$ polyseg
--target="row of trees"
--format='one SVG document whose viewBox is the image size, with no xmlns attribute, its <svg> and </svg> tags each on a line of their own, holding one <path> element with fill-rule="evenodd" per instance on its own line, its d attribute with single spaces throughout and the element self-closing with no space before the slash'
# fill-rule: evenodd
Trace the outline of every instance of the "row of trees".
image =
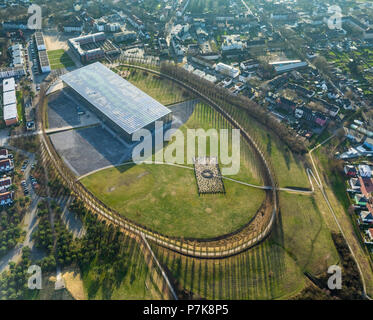
<svg viewBox="0 0 373 320">
<path fill-rule="evenodd" d="M 220 87 L 185 70 L 174 65 L 165 63 L 161 65 L 161 72 L 181 81 L 194 88 L 208 97 L 220 105 L 229 113 L 229 106 L 233 106 L 246 113 L 251 117 L 266 127 L 270 131 L 278 136 L 293 152 L 300 153 L 306 153 L 307 149 L 304 141 L 295 135 L 294 131 L 277 121 L 267 110 L 248 98 L 242 95 L 232 95 L 227 89 Z M 240 122 L 240 118 L 235 120 Z"/>
<path fill-rule="evenodd" d="M 9 272 L 3 272 L 0 276 L 0 299 L 4 300 L 27 299 L 31 297 L 32 292 L 28 288 L 28 278 L 31 275 L 26 272 L 31 264 L 31 258 L 30 260 L 31 251 L 29 247 L 24 247 L 22 251 L 22 260 L 17 264 L 13 262 L 9 263 Z"/>
<path fill-rule="evenodd" d="M 33 239 L 37 248 L 43 249 L 48 253 L 46 254 L 51 254 L 53 250 L 53 243 L 54 241 L 53 236 L 53 232 L 51 224 L 49 218 L 49 212 L 46 200 L 38 203 L 38 211 L 37 215 L 39 218 L 39 223 L 37 228 L 33 235 Z"/>
<path fill-rule="evenodd" d="M 20 227 L 20 223 L 22 216 L 23 210 L 20 210 L 20 208 L 14 206 L 8 208 L 0 213 L 0 257 L 4 255 L 11 249 L 15 247 L 18 241 L 24 233 Z"/>
</svg>

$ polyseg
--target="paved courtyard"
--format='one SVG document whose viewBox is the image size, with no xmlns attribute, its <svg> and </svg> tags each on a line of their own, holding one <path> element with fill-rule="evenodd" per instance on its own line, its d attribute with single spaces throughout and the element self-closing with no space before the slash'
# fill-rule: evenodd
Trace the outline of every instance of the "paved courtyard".
<svg viewBox="0 0 373 320">
<path fill-rule="evenodd" d="M 78 102 L 64 90 L 57 92 L 52 94 L 48 96 L 48 125 L 49 129 L 61 128 L 68 127 L 79 127 L 92 125 L 100 122 L 98 118 L 84 106 Z M 78 109 L 86 114 L 80 115 L 78 114 Z"/>
<path fill-rule="evenodd" d="M 65 131 L 49 135 L 54 146 L 60 155 L 77 176 L 83 175 L 89 172 L 112 165 L 118 165 L 123 161 L 123 157 L 128 153 L 128 149 L 117 139 L 113 137 L 110 133 L 99 126 L 94 127 Z"/>
</svg>

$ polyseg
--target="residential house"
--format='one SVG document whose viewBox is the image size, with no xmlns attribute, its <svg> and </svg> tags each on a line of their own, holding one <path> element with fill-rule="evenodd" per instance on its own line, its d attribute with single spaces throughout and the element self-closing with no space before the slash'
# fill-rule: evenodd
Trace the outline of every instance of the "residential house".
<svg viewBox="0 0 373 320">
<path fill-rule="evenodd" d="M 373 223 L 373 209 L 371 205 L 369 204 L 367 204 L 367 210 L 362 210 L 359 215 L 360 215 L 360 219 L 362 223 L 371 224 Z"/>
<path fill-rule="evenodd" d="M 13 161 L 9 159 L 3 159 L 5 160 L 0 160 L 0 173 L 6 173 L 12 171 L 14 168 Z"/>
<path fill-rule="evenodd" d="M 359 178 L 352 178 L 349 180 L 349 184 L 352 190 L 361 192 L 360 189 L 361 191 L 361 183 Z"/>
<path fill-rule="evenodd" d="M 6 178 L 1 178 L 0 181 L 0 193 L 1 193 L 5 192 L 9 190 L 12 184 L 12 180 L 11 177 L 4 177 Z"/>
<path fill-rule="evenodd" d="M 362 178 L 371 178 L 372 176 L 372 171 L 369 165 L 360 165 L 358 166 L 359 174 Z"/>
<path fill-rule="evenodd" d="M 368 228 L 370 229 L 366 230 L 367 237 L 368 237 L 370 241 L 368 242 L 372 242 L 373 240 L 373 228 Z"/>
<path fill-rule="evenodd" d="M 8 155 L 8 150 L 6 149 L 0 149 L 0 159 L 8 159 L 9 153 Z"/>
<path fill-rule="evenodd" d="M 356 177 L 357 175 L 357 170 L 355 166 L 351 165 L 347 165 L 344 167 L 344 171 L 347 176 L 352 177 Z"/>
<path fill-rule="evenodd" d="M 0 206 L 11 205 L 13 202 L 13 192 L 7 192 L 0 194 Z"/>
<path fill-rule="evenodd" d="M 360 206 L 365 207 L 367 205 L 368 201 L 368 199 L 362 194 L 356 194 L 354 198 L 355 204 Z"/>
<path fill-rule="evenodd" d="M 283 97 L 279 97 L 276 102 L 277 102 L 278 109 L 279 108 L 288 112 L 293 112 L 296 108 L 296 103 L 288 99 Z"/>
<path fill-rule="evenodd" d="M 361 193 L 368 198 L 372 197 L 371 196 L 371 193 L 373 193 L 373 178 L 367 178 L 359 177 L 359 180 L 361 188 Z"/>
</svg>

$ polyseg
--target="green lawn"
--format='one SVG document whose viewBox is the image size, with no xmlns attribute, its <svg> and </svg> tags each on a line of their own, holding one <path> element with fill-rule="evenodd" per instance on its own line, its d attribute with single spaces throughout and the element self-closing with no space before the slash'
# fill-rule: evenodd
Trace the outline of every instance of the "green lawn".
<svg viewBox="0 0 373 320">
<path fill-rule="evenodd" d="M 303 272 L 307 271 L 314 275 L 327 272 L 328 266 L 339 263 L 339 258 L 328 229 L 325 224 L 317 206 L 312 197 L 291 194 L 281 193 L 280 198 L 281 212 L 280 217 L 269 239 L 254 248 L 235 256 L 221 260 L 201 260 L 188 257 L 154 246 L 157 257 L 170 271 L 180 287 L 195 293 L 195 298 L 218 299 L 288 299 L 299 293 L 307 284 L 306 279 Z"/>
<path fill-rule="evenodd" d="M 210 238 L 233 232 L 248 223 L 262 203 L 265 197 L 265 191 L 248 187 L 228 180 L 224 180 L 226 195 L 222 194 L 199 196 L 193 170 L 165 165 L 153 165 L 125 166 L 103 170 L 80 180 L 85 185 L 104 202 L 128 218 L 164 234 L 172 236 L 181 236 L 195 238 Z M 221 116 L 209 106 L 200 103 L 196 105 L 186 124 L 180 128 L 186 140 L 186 129 L 191 128 L 230 128 Z M 238 174 L 228 177 L 245 182 L 262 185 L 262 180 L 256 161 L 250 149 L 242 140 L 241 144 L 240 167 Z M 184 164 L 187 160 L 186 143 L 185 141 Z M 210 142 L 208 138 L 207 143 L 207 156 Z M 206 154 L 197 154 L 201 156 Z"/>
<path fill-rule="evenodd" d="M 286 145 L 276 136 L 271 132 L 270 132 L 260 124 L 248 116 L 246 112 L 240 111 L 235 108 L 231 112 L 237 120 L 238 119 L 248 132 L 251 135 L 258 141 L 262 148 L 269 156 L 275 171 L 276 176 L 280 187 L 291 187 L 310 188 L 310 184 L 305 171 L 305 161 L 304 157 L 292 153 Z"/>
<path fill-rule="evenodd" d="M 280 201 L 281 213 L 280 218 L 281 232 L 277 233 L 282 235 L 275 237 L 274 241 L 286 249 L 297 262 L 302 271 L 307 271 L 313 274 L 319 274 L 322 272 L 326 272 L 329 266 L 334 264 L 339 261 L 338 255 L 331 237 L 330 231 L 327 227 L 319 209 L 313 196 L 309 196 L 290 194 L 282 192 L 280 195 Z"/>
<path fill-rule="evenodd" d="M 225 234 L 236 230 L 247 223 L 260 206 L 265 196 L 265 191 L 254 189 L 229 181 L 224 182 L 227 194 L 199 196 L 193 170 L 186 169 L 164 165 L 137 165 L 113 168 L 98 172 L 83 179 L 82 183 L 92 191 L 104 202 L 128 218 L 164 234 L 171 236 L 180 236 L 198 238 L 210 238 Z"/>
<path fill-rule="evenodd" d="M 143 91 L 148 94 L 161 103 L 165 105 L 169 105 L 184 101 L 190 99 L 191 95 L 187 93 L 187 92 L 178 85 L 166 79 L 141 71 L 134 69 L 130 69 L 123 67 L 119 67 L 120 70 L 129 70 L 129 75 L 126 79 Z"/>
<path fill-rule="evenodd" d="M 16 92 L 17 108 L 18 118 L 18 122 L 21 123 L 23 122 L 23 113 L 24 115 L 23 106 L 23 95 L 22 91 L 18 91 Z"/>
<path fill-rule="evenodd" d="M 75 65 L 71 58 L 68 55 L 63 49 L 59 49 L 57 50 L 49 51 L 47 52 L 51 67 L 52 70 L 70 67 Z"/>
<path fill-rule="evenodd" d="M 235 256 L 219 260 L 203 260 L 186 257 L 170 251 L 154 246 L 154 250 L 161 263 L 167 266 L 173 277 L 177 282 L 179 288 L 184 288 L 195 295 L 194 298 L 238 300 L 277 299 L 286 299 L 300 292 L 305 287 L 305 278 L 300 269 L 286 251 L 276 244 L 267 241 L 249 250 Z"/>
</svg>

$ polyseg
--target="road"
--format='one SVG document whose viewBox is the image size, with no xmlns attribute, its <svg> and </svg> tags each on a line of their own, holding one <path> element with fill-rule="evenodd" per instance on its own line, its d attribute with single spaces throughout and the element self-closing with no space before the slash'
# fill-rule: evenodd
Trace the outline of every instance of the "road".
<svg viewBox="0 0 373 320">
<path fill-rule="evenodd" d="M 34 242 L 32 240 L 32 234 L 35 229 L 37 225 L 37 206 L 40 200 L 40 199 L 33 190 L 29 179 L 31 163 L 32 164 L 35 162 L 35 158 L 33 154 L 23 151 L 16 149 L 21 153 L 27 156 L 29 161 L 27 168 L 24 173 L 24 176 L 27 183 L 28 188 L 30 192 L 31 203 L 23 219 L 23 229 L 26 233 L 24 241 L 21 243 L 16 245 L 16 247 L 12 249 L 4 256 L 0 260 L 0 273 L 8 269 L 8 266 L 10 262 L 18 263 L 22 256 L 22 249 L 25 247 L 29 247 L 31 250 L 31 254 L 32 258 L 36 260 L 41 259 L 44 255 L 43 251 L 40 250 L 34 246 Z M 9 146 L 5 146 L 11 150 L 15 150 L 16 148 Z"/>
<path fill-rule="evenodd" d="M 312 153 L 330 140 L 335 136 L 333 135 L 316 146 L 311 150 L 310 150 L 309 154 L 314 170 L 316 174 L 317 178 L 314 176 L 316 182 L 321 192 L 329 210 L 333 217 L 340 232 L 345 240 L 348 247 L 354 260 L 355 261 L 359 271 L 363 286 L 363 291 L 364 295 L 367 299 L 372 300 L 368 294 L 367 295 L 365 277 L 358 259 L 357 260 L 356 255 L 349 241 L 345 235 L 345 233 L 328 198 L 327 194 L 324 187 L 322 179 L 320 177 L 319 171 L 315 163 Z M 354 244 L 354 248 L 357 248 L 357 250 L 362 250 L 362 249 L 358 241 L 355 237 L 352 237 Z M 362 257 L 367 257 L 363 251 L 362 254 L 358 256 Z"/>
</svg>

